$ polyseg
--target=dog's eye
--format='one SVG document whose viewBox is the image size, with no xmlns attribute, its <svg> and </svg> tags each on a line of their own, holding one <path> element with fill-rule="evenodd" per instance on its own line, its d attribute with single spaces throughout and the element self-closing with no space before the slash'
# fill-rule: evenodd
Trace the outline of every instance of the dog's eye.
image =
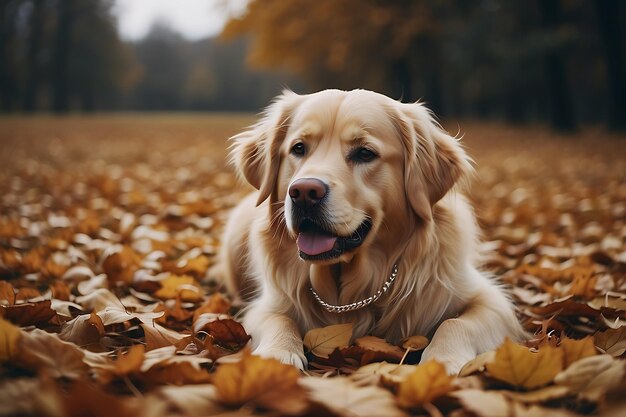
<svg viewBox="0 0 626 417">
<path fill-rule="evenodd" d="M 350 155 L 350 159 L 355 162 L 360 163 L 366 163 L 371 161 L 377 158 L 379 156 L 375 152 L 365 147 L 361 147 L 354 150 Z"/>
<path fill-rule="evenodd" d="M 298 156 L 304 156 L 306 149 L 304 144 L 300 142 L 298 142 L 292 146 L 291 151 L 292 154 Z"/>
</svg>

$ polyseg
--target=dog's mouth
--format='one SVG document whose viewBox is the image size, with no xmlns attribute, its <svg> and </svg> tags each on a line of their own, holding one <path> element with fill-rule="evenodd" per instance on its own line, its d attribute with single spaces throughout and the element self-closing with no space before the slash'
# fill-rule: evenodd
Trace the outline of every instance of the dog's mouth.
<svg viewBox="0 0 626 417">
<path fill-rule="evenodd" d="M 372 227 L 371 221 L 367 218 L 350 236 L 339 236 L 328 231 L 318 224 L 309 219 L 304 219 L 300 224 L 298 228 L 299 232 L 296 242 L 299 250 L 299 254 L 302 259 L 312 261 L 327 260 L 339 257 L 344 253 L 355 249 L 362 245 L 366 238 Z"/>
</svg>

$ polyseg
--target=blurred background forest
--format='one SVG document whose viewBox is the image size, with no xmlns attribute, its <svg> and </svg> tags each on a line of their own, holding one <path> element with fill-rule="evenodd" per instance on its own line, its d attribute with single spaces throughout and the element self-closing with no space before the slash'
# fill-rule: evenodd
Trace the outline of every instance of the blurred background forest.
<svg viewBox="0 0 626 417">
<path fill-rule="evenodd" d="M 516 123 L 544 123 L 566 132 L 586 124 L 603 125 L 616 130 L 626 130 L 626 3 L 620 0 L 533 0 L 529 1 L 395 0 L 250 0 L 240 13 L 231 14 L 219 35 L 189 41 L 163 20 L 156 21 L 144 37 L 135 41 L 121 38 L 113 0 L 0 0 L 0 105 L 3 112 L 143 111 L 148 110 L 256 111 L 265 106 L 284 86 L 303 94 L 325 88 L 368 88 L 405 101 L 424 100 L 439 116 L 501 120 Z M 227 0 L 216 0 L 227 9 Z"/>
</svg>

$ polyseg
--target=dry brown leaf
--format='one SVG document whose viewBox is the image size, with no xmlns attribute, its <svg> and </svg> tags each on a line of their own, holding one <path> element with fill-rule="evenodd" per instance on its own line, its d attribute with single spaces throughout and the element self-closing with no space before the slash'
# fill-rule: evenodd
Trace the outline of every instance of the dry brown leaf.
<svg viewBox="0 0 626 417">
<path fill-rule="evenodd" d="M 0 280 L 0 304 L 5 305 L 11 305 L 15 304 L 16 298 L 15 289 L 8 281 Z"/>
<path fill-rule="evenodd" d="M 401 360 L 405 352 L 397 346 L 392 345 L 385 340 L 374 336 L 364 336 L 355 340 L 355 345 L 367 350 L 377 353 L 377 359 Z"/>
<path fill-rule="evenodd" d="M 79 346 L 87 348 L 94 345 L 98 345 L 102 336 L 104 335 L 105 331 L 103 323 L 99 316 L 93 312 L 90 314 L 80 315 L 70 321 L 63 324 L 59 337 L 63 340 L 75 343 Z"/>
<path fill-rule="evenodd" d="M 625 375 L 625 362 L 616 359 L 609 355 L 605 354 L 603 355 L 597 355 L 584 358 L 574 363 L 568 368 L 557 375 L 554 380 L 557 385 L 565 386 L 569 388 L 573 393 L 577 393 L 580 397 L 592 401 L 597 401 L 611 388 L 618 385 Z"/>
<path fill-rule="evenodd" d="M 167 384 L 172 385 L 201 384 L 205 384 L 212 381 L 212 376 L 206 371 L 195 366 L 190 362 L 179 361 L 181 362 L 173 362 L 158 364 L 149 368 L 148 370 L 141 374 L 136 376 L 147 385 Z"/>
<path fill-rule="evenodd" d="M 283 364 L 273 359 L 266 359 L 246 354 L 240 362 L 221 365 L 214 374 L 214 383 L 217 390 L 219 400 L 228 406 L 237 407 L 250 403 L 288 415 L 299 415 L 309 407 L 304 390 L 298 383 L 300 373 L 295 367 Z"/>
<path fill-rule="evenodd" d="M 177 261 L 172 270 L 173 273 L 179 275 L 190 275 L 197 278 L 204 276 L 208 269 L 210 263 L 209 258 L 204 255 L 199 256 L 191 259 L 184 259 Z"/>
<path fill-rule="evenodd" d="M 411 351 L 417 351 L 425 349 L 428 345 L 430 341 L 427 337 L 419 335 L 415 335 L 408 338 L 403 341 L 402 346 L 403 349 L 408 349 Z"/>
<path fill-rule="evenodd" d="M 304 341 L 304 346 L 312 353 L 316 356 L 323 358 L 328 358 L 333 351 L 338 348 L 339 349 L 347 347 L 352 337 L 353 325 L 352 323 L 327 326 L 323 328 L 312 329 L 305 334 Z"/>
<path fill-rule="evenodd" d="M 231 307 L 231 303 L 223 296 L 219 293 L 216 293 L 211 296 L 199 307 L 194 310 L 193 317 L 193 322 L 195 322 L 200 315 L 205 313 L 218 314 L 224 314 L 228 313 Z"/>
<path fill-rule="evenodd" d="M 162 347 L 174 345 L 187 336 L 166 328 L 156 323 L 150 324 L 141 323 L 141 326 L 144 331 L 146 346 L 146 351 L 150 351 Z"/>
<path fill-rule="evenodd" d="M 383 385 L 389 387 L 395 387 L 415 371 L 417 365 L 406 365 L 392 364 L 385 362 L 376 362 L 361 367 L 349 377 L 359 386 L 368 385 Z"/>
<path fill-rule="evenodd" d="M 409 408 L 418 407 L 430 403 L 437 398 L 454 390 L 454 377 L 448 375 L 444 365 L 435 361 L 430 361 L 419 365 L 415 368 L 414 372 L 401 382 L 398 388 L 398 400 L 402 406 Z"/>
<path fill-rule="evenodd" d="M 105 258 L 102 263 L 102 269 L 111 281 L 120 281 L 130 285 L 133 281 L 133 276 L 141 264 L 141 258 L 133 249 L 127 246 L 121 246 L 118 251 L 116 251 Z"/>
<path fill-rule="evenodd" d="M 459 372 L 458 377 L 465 377 L 477 373 L 485 371 L 487 363 L 492 362 L 495 358 L 495 351 L 488 351 L 482 353 L 475 358 L 471 360 L 464 365 Z"/>
<path fill-rule="evenodd" d="M 232 351 L 237 351 L 247 344 L 251 337 L 246 332 L 242 325 L 231 319 L 217 319 L 206 324 L 199 330 L 196 329 L 196 333 L 203 331 L 207 333 L 212 338 L 215 343 Z"/>
<path fill-rule="evenodd" d="M 193 277 L 185 275 L 177 276 L 179 275 L 171 275 L 163 281 L 160 281 L 162 287 L 154 293 L 154 296 L 161 299 L 175 299 L 179 296 L 183 301 L 194 302 L 202 301 L 202 295 L 203 291 L 197 281 Z"/>
<path fill-rule="evenodd" d="M 487 370 L 491 376 L 500 380 L 515 386 L 530 389 L 536 388 L 547 384 L 552 381 L 557 374 L 563 369 L 563 360 L 564 355 L 562 350 L 548 346 L 542 347 L 538 352 L 534 352 L 507 339 L 496 351 L 493 361 L 487 363 Z"/>
<path fill-rule="evenodd" d="M 512 416 L 511 409 L 511 405 L 503 393 L 495 391 L 486 391 L 474 389 L 466 389 L 452 392 L 450 396 L 457 398 L 465 410 L 470 412 L 477 417 L 497 417 Z"/>
<path fill-rule="evenodd" d="M 307 389 L 308 394 L 312 401 L 331 411 L 333 415 L 349 417 L 406 417 L 406 413 L 397 407 L 395 399 L 389 391 L 373 386 L 359 386 L 346 377 L 323 378 L 311 377 L 300 378 L 299 384 Z"/>
<path fill-rule="evenodd" d="M 215 415 L 220 412 L 225 411 L 223 406 L 219 403 L 215 386 L 211 384 L 198 384 L 196 385 L 172 386 L 164 386 L 156 389 L 152 396 L 162 399 L 167 402 L 171 411 L 181 412 L 185 415 L 191 416 L 210 415 Z M 147 401 L 152 401 L 152 397 L 148 397 Z"/>
<path fill-rule="evenodd" d="M 35 329 L 29 332 L 23 332 L 18 344 L 18 354 L 15 360 L 22 366 L 32 370 L 45 371 L 47 375 L 55 378 L 64 377 L 72 379 L 76 379 L 87 376 L 88 368 L 83 360 L 84 354 L 82 350 L 72 343 L 65 342 L 60 339 L 57 334 L 51 334 L 39 329 Z"/>
<path fill-rule="evenodd" d="M 46 300 L 33 303 L 27 303 L 8 306 L 0 306 L 1 310 L 1 316 L 19 326 L 24 326 L 44 324 L 46 323 L 56 316 L 56 312 L 51 307 L 51 300 Z"/>
<path fill-rule="evenodd" d="M 21 336 L 21 332 L 19 328 L 18 328 L 8 321 L 7 321 L 0 317 L 0 362 L 8 360 L 14 357 L 17 352 L 17 348 L 19 340 Z"/>
<path fill-rule="evenodd" d="M 592 336 L 589 336 L 580 340 L 574 340 L 566 337 L 562 337 L 560 346 L 563 350 L 564 354 L 564 364 L 563 368 L 565 369 L 578 360 L 586 357 L 593 356 L 597 354 L 594 344 L 594 340 Z"/>
<path fill-rule="evenodd" d="M 615 357 L 621 357 L 626 351 L 626 326 L 618 329 L 609 329 L 604 332 L 596 333 L 594 337 L 595 342 L 595 346 L 604 352 L 610 354 Z"/>
</svg>

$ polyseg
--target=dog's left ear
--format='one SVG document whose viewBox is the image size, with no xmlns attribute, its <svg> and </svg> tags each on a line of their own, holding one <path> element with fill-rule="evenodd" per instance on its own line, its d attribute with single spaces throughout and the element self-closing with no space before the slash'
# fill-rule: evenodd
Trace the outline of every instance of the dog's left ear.
<svg viewBox="0 0 626 417">
<path fill-rule="evenodd" d="M 415 213 L 425 221 L 430 221 L 432 217 L 432 207 L 462 178 L 472 170 L 470 159 L 456 139 L 446 133 L 434 119 L 428 110 L 420 104 L 407 104 L 397 103 L 392 116 L 395 122 L 406 151 L 405 162 L 405 188 L 408 200 Z"/>
<path fill-rule="evenodd" d="M 280 158 L 279 149 L 286 135 L 288 127 L 288 120 L 302 97 L 286 89 L 265 111 L 261 120 L 247 130 L 230 138 L 233 142 L 230 152 L 231 162 L 235 167 L 239 175 L 243 176 L 252 186 L 259 190 L 258 205 L 267 199 L 274 191 L 280 164 Z"/>
</svg>

